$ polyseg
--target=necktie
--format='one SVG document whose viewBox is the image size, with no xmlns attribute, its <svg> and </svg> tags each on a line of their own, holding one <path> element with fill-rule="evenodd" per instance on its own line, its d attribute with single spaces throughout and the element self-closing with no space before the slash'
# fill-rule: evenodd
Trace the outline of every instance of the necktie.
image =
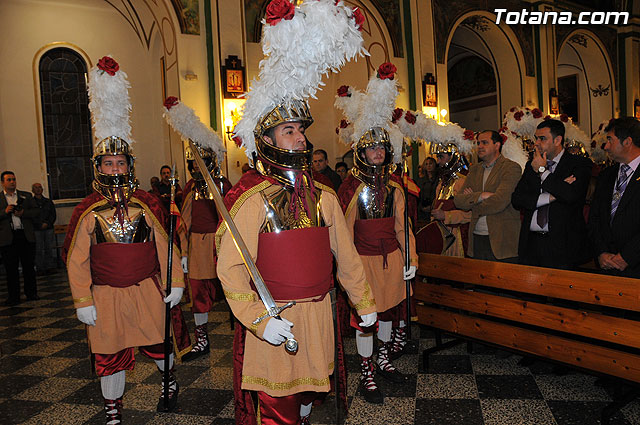
<svg viewBox="0 0 640 425">
<path fill-rule="evenodd" d="M 620 166 L 618 178 L 615 186 L 615 190 L 612 198 L 611 209 L 611 214 L 610 221 L 612 222 L 621 199 L 629 180 L 631 167 L 626 164 L 621 164 Z"/>
<path fill-rule="evenodd" d="M 542 230 L 548 224 L 549 208 L 549 204 L 544 205 L 538 208 L 537 219 L 537 223 Z M 547 160 L 547 170 L 552 173 L 552 168 L 555 164 L 555 160 Z"/>
</svg>

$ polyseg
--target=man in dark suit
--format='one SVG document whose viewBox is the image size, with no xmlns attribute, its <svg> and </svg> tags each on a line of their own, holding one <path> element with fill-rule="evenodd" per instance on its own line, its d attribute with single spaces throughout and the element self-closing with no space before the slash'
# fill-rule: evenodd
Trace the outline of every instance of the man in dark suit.
<svg viewBox="0 0 640 425">
<path fill-rule="evenodd" d="M 37 295 L 36 279 L 34 266 L 35 246 L 35 238 L 32 220 L 38 218 L 39 210 L 30 192 L 16 190 L 17 184 L 15 174 L 10 171 L 4 171 L 0 176 L 3 188 L 0 194 L 0 250 L 7 275 L 8 297 L 4 304 L 12 306 L 20 303 L 19 264 L 22 265 L 24 280 L 24 291 L 28 300 L 35 300 L 39 299 Z"/>
<path fill-rule="evenodd" d="M 640 162 L 640 121 L 631 117 L 613 119 L 605 129 L 607 140 L 604 148 L 611 158 L 618 163 L 604 170 L 599 177 L 590 210 L 589 223 L 589 233 L 600 268 L 609 273 L 625 276 L 640 278 L 640 171 L 638 166 Z"/>
<path fill-rule="evenodd" d="M 537 266 L 571 269 L 585 261 L 588 256 L 588 248 L 583 210 L 591 172 L 591 161 L 586 158 L 568 153 L 563 147 L 565 130 L 564 124 L 558 120 L 549 119 L 539 123 L 535 133 L 535 151 L 533 159 L 528 162 L 512 196 L 512 203 L 515 208 L 523 211 L 523 221 L 521 227 L 518 250 L 520 263 Z"/>
</svg>

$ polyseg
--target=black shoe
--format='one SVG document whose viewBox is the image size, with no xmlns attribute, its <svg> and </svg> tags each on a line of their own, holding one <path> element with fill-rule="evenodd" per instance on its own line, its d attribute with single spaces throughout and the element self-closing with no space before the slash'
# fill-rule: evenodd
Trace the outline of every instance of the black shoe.
<svg viewBox="0 0 640 425">
<path fill-rule="evenodd" d="M 181 362 L 188 362 L 198 358 L 209 353 L 210 349 L 209 345 L 208 345 L 202 350 L 197 351 L 194 349 L 182 356 L 181 360 L 183 361 Z"/>
<path fill-rule="evenodd" d="M 391 371 L 386 371 L 380 367 L 378 365 L 377 370 L 377 374 L 390 381 L 396 383 L 401 383 L 406 381 L 407 380 L 407 376 L 406 376 L 396 369 L 395 369 Z"/>
<path fill-rule="evenodd" d="M 158 402 L 157 407 L 157 412 L 172 412 L 175 408 L 177 404 L 178 399 L 179 387 L 172 369 L 169 373 L 169 388 L 168 395 L 169 399 L 166 407 L 165 405 L 164 394 L 164 373 L 158 369 L 161 374 L 162 378 L 161 395 Z"/>
<path fill-rule="evenodd" d="M 361 392 L 365 400 L 370 403 L 375 404 L 383 404 L 384 400 L 384 396 L 380 390 L 377 386 L 371 389 L 367 389 L 366 385 L 361 385 Z"/>
</svg>

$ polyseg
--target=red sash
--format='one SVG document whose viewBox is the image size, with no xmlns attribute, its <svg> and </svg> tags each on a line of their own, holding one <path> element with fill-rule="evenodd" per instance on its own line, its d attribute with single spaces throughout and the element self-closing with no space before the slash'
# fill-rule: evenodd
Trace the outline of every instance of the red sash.
<svg viewBox="0 0 640 425">
<path fill-rule="evenodd" d="M 192 204 L 191 223 L 191 233 L 215 233 L 218 223 L 218 216 L 214 201 L 212 200 L 200 199 L 198 200 L 193 200 Z"/>
<path fill-rule="evenodd" d="M 387 217 L 376 219 L 359 219 L 355 221 L 354 234 L 354 243 L 359 254 L 365 256 L 374 256 L 383 255 L 383 267 L 387 268 L 387 255 L 395 251 L 400 247 L 396 237 L 395 228 L 395 217 Z"/>
<path fill-rule="evenodd" d="M 146 242 L 144 243 L 102 243 L 91 246 L 90 264 L 93 284 L 98 285 L 106 285 L 123 288 L 137 284 L 147 278 L 151 278 L 160 274 L 160 268 L 157 258 L 155 242 Z"/>
<path fill-rule="evenodd" d="M 324 297 L 331 287 L 333 279 L 332 272 L 333 263 L 328 228 L 324 227 L 313 227 L 279 232 L 263 233 L 259 234 L 257 266 L 274 300 L 283 301 L 315 297 Z"/>
</svg>

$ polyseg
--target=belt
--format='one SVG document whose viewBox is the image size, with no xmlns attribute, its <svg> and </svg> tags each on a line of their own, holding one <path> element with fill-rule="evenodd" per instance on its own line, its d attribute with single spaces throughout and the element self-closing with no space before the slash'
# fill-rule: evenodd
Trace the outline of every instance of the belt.
<svg viewBox="0 0 640 425">
<path fill-rule="evenodd" d="M 533 234 L 538 236 L 539 237 L 545 237 L 549 235 L 549 233 L 548 231 L 544 231 L 536 232 L 534 230 Z"/>
</svg>

